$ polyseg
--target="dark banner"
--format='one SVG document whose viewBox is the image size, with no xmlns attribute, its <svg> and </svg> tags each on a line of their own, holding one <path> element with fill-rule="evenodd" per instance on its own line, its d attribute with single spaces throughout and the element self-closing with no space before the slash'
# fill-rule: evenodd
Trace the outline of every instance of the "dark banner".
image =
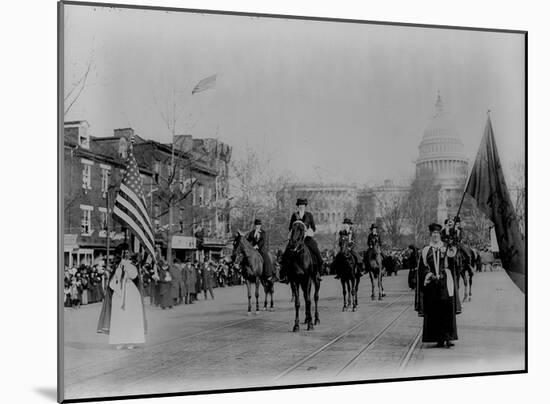
<svg viewBox="0 0 550 404">
<path fill-rule="evenodd" d="M 525 284 L 525 241 L 520 232 L 517 219 L 504 178 L 502 168 L 496 146 L 490 118 L 488 118 L 483 137 L 466 189 L 466 193 L 470 194 L 476 201 L 478 208 L 493 222 L 498 243 L 500 256 L 505 270 L 516 285 L 524 292 Z"/>
</svg>

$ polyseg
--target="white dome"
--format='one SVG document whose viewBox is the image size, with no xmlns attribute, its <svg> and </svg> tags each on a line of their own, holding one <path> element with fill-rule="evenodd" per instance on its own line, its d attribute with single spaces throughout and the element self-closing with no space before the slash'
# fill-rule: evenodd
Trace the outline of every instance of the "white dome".
<svg viewBox="0 0 550 404">
<path fill-rule="evenodd" d="M 439 94 L 435 106 L 435 112 L 432 118 L 429 122 L 426 128 L 421 142 L 419 146 L 419 157 L 417 163 L 434 160 L 449 159 L 466 161 L 463 143 L 458 134 L 454 125 L 443 107 L 443 103 Z"/>
</svg>

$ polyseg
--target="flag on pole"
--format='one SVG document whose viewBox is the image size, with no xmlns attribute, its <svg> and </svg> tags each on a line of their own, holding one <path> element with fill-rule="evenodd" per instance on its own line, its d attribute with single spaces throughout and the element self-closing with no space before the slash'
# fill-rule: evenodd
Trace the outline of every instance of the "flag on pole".
<svg viewBox="0 0 550 404">
<path fill-rule="evenodd" d="M 480 146 L 465 192 L 471 195 L 475 200 L 479 209 L 493 222 L 500 256 L 505 270 L 515 284 L 524 292 L 525 288 L 525 241 L 520 232 L 517 219 L 505 181 L 495 141 L 490 117 L 488 117 L 483 137 Z"/>
<path fill-rule="evenodd" d="M 215 87 L 217 75 L 215 74 L 213 75 L 205 78 L 199 81 L 192 91 L 192 95 Z"/>
<path fill-rule="evenodd" d="M 154 239 L 151 222 L 146 209 L 146 204 L 143 191 L 143 184 L 133 152 L 132 140 L 128 150 L 127 165 L 113 209 L 113 213 L 129 226 L 132 231 L 138 238 L 149 254 L 153 259 L 155 258 Z"/>
</svg>

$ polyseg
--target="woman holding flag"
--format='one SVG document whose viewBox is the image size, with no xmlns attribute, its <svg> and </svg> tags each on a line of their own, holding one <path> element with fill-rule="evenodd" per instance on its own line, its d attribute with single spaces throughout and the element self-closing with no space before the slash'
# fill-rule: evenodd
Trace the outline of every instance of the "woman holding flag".
<svg viewBox="0 0 550 404">
<path fill-rule="evenodd" d="M 137 263 L 137 253 L 133 256 L 131 262 L 127 257 L 127 252 L 126 252 L 109 283 L 109 288 L 113 291 L 112 296 L 111 314 L 109 338 L 109 344 L 113 345 L 117 345 L 117 349 L 121 349 L 125 344 L 128 349 L 133 349 L 135 344 L 145 343 L 145 322 L 144 309 L 141 295 L 138 288 L 139 282 Z"/>
</svg>

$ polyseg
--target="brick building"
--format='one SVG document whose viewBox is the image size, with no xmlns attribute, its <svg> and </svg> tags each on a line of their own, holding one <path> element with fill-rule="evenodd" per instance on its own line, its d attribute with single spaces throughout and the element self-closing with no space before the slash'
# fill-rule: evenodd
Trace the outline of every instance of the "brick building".
<svg viewBox="0 0 550 404">
<path fill-rule="evenodd" d="M 95 259 L 106 256 L 108 242 L 111 249 L 123 242 L 133 243 L 133 239 L 125 227 L 120 222 L 111 219 L 108 208 L 108 202 L 111 207 L 125 167 L 125 162 L 123 157 L 114 153 L 105 153 L 101 146 L 96 142 L 97 138 L 91 136 L 89 124 L 85 121 L 65 122 L 64 131 L 64 255 L 65 265 L 91 264 Z M 141 164 L 140 171 L 144 184 L 152 181 L 153 173 Z M 108 219 L 109 221 L 109 239 L 107 235 Z"/>
<path fill-rule="evenodd" d="M 113 155 L 125 153 L 130 137 L 134 136 L 134 154 L 139 165 L 147 168 L 152 174 L 150 180 L 144 183 L 144 192 L 148 201 L 148 207 L 154 225 L 155 241 L 163 256 L 167 253 L 168 239 L 171 235 L 173 255 L 181 259 L 196 258 L 204 253 L 207 257 L 224 255 L 229 234 L 228 171 L 232 150 L 229 146 L 215 139 L 193 139 L 191 135 L 176 136 L 174 146 L 136 136 L 132 128 L 114 130 L 114 136 L 95 139 L 105 153 Z M 172 226 L 170 230 L 170 214 L 172 214 Z M 172 171 L 172 163 L 176 169 Z"/>
</svg>

